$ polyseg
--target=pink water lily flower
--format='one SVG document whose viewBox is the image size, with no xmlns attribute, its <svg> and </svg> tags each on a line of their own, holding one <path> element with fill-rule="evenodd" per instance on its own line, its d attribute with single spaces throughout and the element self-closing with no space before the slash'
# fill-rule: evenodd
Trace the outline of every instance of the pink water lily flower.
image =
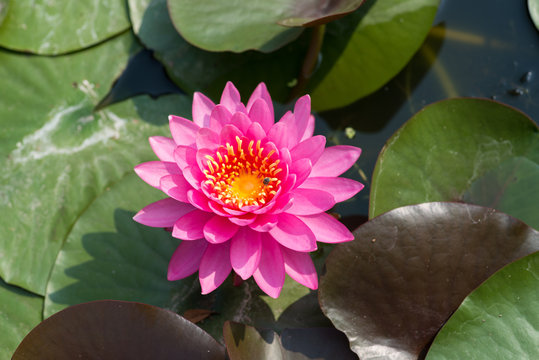
<svg viewBox="0 0 539 360">
<path fill-rule="evenodd" d="M 172 138 L 154 136 L 149 139 L 151 147 L 160 160 L 143 163 L 135 167 L 136 173 L 148 184 L 163 191 L 168 197 L 148 205 L 134 216 L 134 220 L 146 226 L 172 228 L 172 236 L 183 240 L 174 253 L 169 263 L 168 280 L 184 279 L 198 270 L 202 293 L 208 294 L 222 284 L 232 270 L 243 279 L 253 278 L 263 291 L 273 298 L 279 297 L 286 274 L 307 288 L 318 289 L 317 274 L 309 253 L 317 249 L 317 242 L 338 243 L 353 240 L 353 234 L 331 215 L 324 213 L 338 202 L 349 199 L 362 189 L 363 185 L 353 180 L 338 177 L 356 162 L 362 150 L 351 146 L 334 146 L 325 148 L 325 136 L 313 136 L 314 118 L 310 112 L 310 97 L 306 95 L 297 100 L 293 112 L 288 112 L 275 124 L 272 101 L 264 83 L 258 85 L 245 106 L 241 101 L 238 91 L 230 81 L 224 89 L 218 106 L 201 93 L 194 93 L 192 109 L 193 121 L 174 115 L 169 116 Z"/>
</svg>

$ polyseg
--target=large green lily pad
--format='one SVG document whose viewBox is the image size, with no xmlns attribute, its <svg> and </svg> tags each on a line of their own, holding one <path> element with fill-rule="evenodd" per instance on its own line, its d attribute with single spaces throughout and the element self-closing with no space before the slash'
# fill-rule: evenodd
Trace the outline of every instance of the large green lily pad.
<svg viewBox="0 0 539 360">
<path fill-rule="evenodd" d="M 272 1 L 260 0 L 240 0 L 232 3 L 218 0 L 207 0 L 203 2 L 195 2 L 187 0 L 168 1 L 168 6 L 173 24 L 180 34 L 189 42 L 195 46 L 210 51 L 224 51 L 241 52 L 254 49 L 266 52 L 272 52 L 298 37 L 303 29 L 299 28 L 290 28 L 277 24 L 278 20 L 283 20 L 289 17 L 290 9 L 294 7 L 294 0 L 276 0 Z"/>
<path fill-rule="evenodd" d="M 328 24 L 321 52 L 322 60 L 319 70 L 313 76 L 311 87 L 314 108 L 319 111 L 342 107 L 377 90 L 398 73 L 409 61 L 425 39 L 432 24 L 439 0 L 368 0 L 355 13 L 337 22 Z"/>
<path fill-rule="evenodd" d="M 524 114 L 494 101 L 479 99 L 451 99 L 428 106 L 414 116 L 388 140 L 377 161 L 372 180 L 369 214 L 371 218 L 391 209 L 406 205 L 432 201 L 456 201 L 469 200 L 502 209 L 511 215 L 520 216 L 526 212 L 522 219 L 536 225 L 539 208 L 539 192 L 533 190 L 539 180 L 534 169 L 539 162 L 539 132 L 537 126 Z M 510 199 L 528 197 L 521 207 Z M 530 184 L 531 188 L 519 185 Z"/>
<path fill-rule="evenodd" d="M 458 309 L 451 317 L 436 337 L 427 355 L 427 360 L 448 359 L 523 359 L 539 359 L 539 312 L 537 311 L 539 303 L 539 251 L 507 266 L 492 276 L 466 298 Z"/>
<path fill-rule="evenodd" d="M 87 303 L 71 307 L 47 319 L 30 332 L 17 349 L 12 360 L 49 359 L 72 359 L 76 358 L 93 359 L 192 359 L 225 360 L 224 347 L 195 325 L 175 313 L 153 306 L 139 303 L 107 300 Z"/>
<path fill-rule="evenodd" d="M 302 36 L 292 43 L 270 54 L 265 54 L 254 51 L 250 51 L 240 54 L 225 52 L 208 52 L 191 45 L 179 35 L 172 25 L 167 7 L 166 0 L 129 0 L 130 15 L 133 23 L 133 29 L 144 45 L 150 49 L 154 50 L 154 56 L 163 64 L 172 80 L 181 88 L 187 92 L 200 91 L 217 101 L 227 81 L 232 81 L 246 100 L 259 82 L 264 81 L 267 85 L 274 100 L 285 101 L 289 95 L 290 89 L 288 85 L 298 76 L 308 44 L 307 36 Z"/>
<path fill-rule="evenodd" d="M 347 335 L 353 351 L 363 359 L 385 358 L 416 359 L 467 295 L 497 270 L 511 262 L 539 250 L 539 233 L 520 221 L 492 209 L 461 203 L 425 203 L 395 209 L 373 219 L 359 227 L 355 232 L 355 241 L 337 246 L 326 261 L 327 271 L 321 280 L 319 296 L 322 309 L 336 327 Z"/>
<path fill-rule="evenodd" d="M 138 48 L 131 35 L 127 34 L 82 53 L 54 58 L 30 57 L 1 53 L 0 81 L 2 88 L 11 89 L 0 98 L 0 120 L 3 130 L 0 136 L 0 163 L 3 169 L 0 175 L 0 199 L 4 205 L 0 209 L 0 251 L 5 255 L 0 258 L 0 274 L 6 282 L 18 285 L 35 293 L 44 294 L 47 280 L 57 255 L 73 225 L 86 208 L 107 188 L 132 171 L 134 165 L 151 157 L 153 153 L 147 143 L 147 136 L 169 132 L 166 125 L 168 113 L 187 114 L 191 106 L 184 97 L 179 97 L 163 102 L 141 98 L 116 105 L 96 112 L 91 111 L 109 88 L 112 82 L 125 66 L 130 52 Z"/>
<path fill-rule="evenodd" d="M 46 55 L 55 55 L 70 52 L 91 46 L 120 33 L 126 30 L 130 27 L 125 1 L 121 0 L 97 1 L 75 1 L 65 0 L 51 1 L 39 0 L 35 1 L 23 0 L 9 1 L 9 8 L 4 20 L 0 27 L 0 46 L 19 51 L 36 53 Z M 3 6 L 0 1 L 0 21 Z"/>
<path fill-rule="evenodd" d="M 0 25 L 1 25 L 5 18 L 7 14 L 9 4 L 9 0 L 0 0 Z"/>
<path fill-rule="evenodd" d="M 0 279 L 0 332 L 3 336 L 0 336 L 0 358 L 5 359 L 9 359 L 19 344 L 27 333 L 42 320 L 42 316 L 43 298 L 39 296 L 29 293 L 19 288 L 8 285 Z"/>
</svg>

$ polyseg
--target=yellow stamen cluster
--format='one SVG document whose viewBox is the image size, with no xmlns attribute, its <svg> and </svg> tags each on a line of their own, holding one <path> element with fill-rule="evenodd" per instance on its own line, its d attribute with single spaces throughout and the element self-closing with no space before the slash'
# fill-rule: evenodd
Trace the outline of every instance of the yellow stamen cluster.
<svg viewBox="0 0 539 360">
<path fill-rule="evenodd" d="M 275 149 L 265 153 L 260 140 L 247 142 L 236 136 L 236 147 L 227 142 L 225 146 L 221 146 L 216 152 L 214 156 L 206 155 L 207 163 L 207 168 L 203 171 L 207 179 L 205 183 L 214 196 L 230 207 L 239 209 L 249 205 L 262 205 L 272 199 L 282 182 L 277 176 L 282 170 L 278 165 L 280 161 L 275 154 Z"/>
</svg>

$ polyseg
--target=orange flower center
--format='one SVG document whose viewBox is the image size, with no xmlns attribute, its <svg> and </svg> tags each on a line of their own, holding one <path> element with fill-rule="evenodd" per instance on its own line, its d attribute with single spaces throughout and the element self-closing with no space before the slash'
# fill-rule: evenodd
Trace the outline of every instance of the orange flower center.
<svg viewBox="0 0 539 360">
<path fill-rule="evenodd" d="M 254 139 L 247 143 L 247 139 L 236 136 L 236 147 L 227 142 L 225 146 L 220 146 L 214 156 L 206 155 L 207 167 L 204 172 L 207 179 L 205 183 L 210 193 L 226 205 L 239 209 L 244 206 L 265 204 L 272 199 L 281 184 L 281 180 L 276 176 L 283 170 L 278 166 L 280 162 L 274 150 L 266 151 L 259 140 L 255 143 Z"/>
</svg>

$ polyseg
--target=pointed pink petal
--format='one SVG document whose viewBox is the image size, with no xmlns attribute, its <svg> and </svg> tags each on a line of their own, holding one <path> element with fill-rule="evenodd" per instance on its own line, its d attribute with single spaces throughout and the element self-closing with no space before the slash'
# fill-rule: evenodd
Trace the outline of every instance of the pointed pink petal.
<svg viewBox="0 0 539 360">
<path fill-rule="evenodd" d="M 364 185 L 354 180 L 346 178 L 336 177 L 308 177 L 299 188 L 322 190 L 326 191 L 332 195 L 336 202 L 344 201 L 356 195 L 359 191 L 363 189 Z"/>
<path fill-rule="evenodd" d="M 235 147 L 237 143 L 236 141 L 236 137 L 240 137 L 240 139 L 243 135 L 243 134 L 236 126 L 231 124 L 226 124 L 222 129 L 220 135 L 220 144 L 224 144 L 228 143 Z"/>
<path fill-rule="evenodd" d="M 249 112 L 257 99 L 261 99 L 265 101 L 267 105 L 270 112 L 270 116 L 274 120 L 274 113 L 273 104 L 269 93 L 265 84 L 261 82 L 255 89 L 252 94 L 247 104 L 247 111 Z M 269 128 L 264 130 L 268 132 Z M 272 119 L 272 124 L 274 123 Z"/>
<path fill-rule="evenodd" d="M 293 162 L 290 173 L 296 175 L 296 181 L 294 186 L 297 187 L 301 185 L 312 173 L 312 165 L 309 159 L 304 158 Z"/>
<path fill-rule="evenodd" d="M 246 112 L 245 106 L 241 103 L 241 99 L 239 91 L 235 87 L 232 82 L 228 81 L 224 89 L 220 100 L 220 104 L 225 106 L 231 113 L 242 112 Z"/>
<path fill-rule="evenodd" d="M 164 176 L 175 174 L 181 174 L 180 170 L 176 164 L 171 162 L 149 161 L 135 166 L 134 170 L 139 177 L 148 184 L 154 187 L 159 189 L 160 183 L 160 179 Z"/>
<path fill-rule="evenodd" d="M 244 113 L 240 112 L 237 112 L 233 114 L 233 115 L 230 122 L 234 125 L 244 134 L 246 133 L 252 122 L 250 118 Z"/>
<path fill-rule="evenodd" d="M 224 211 L 223 206 L 215 202 L 216 201 L 209 200 L 208 202 L 208 206 L 212 212 L 213 212 L 218 215 L 226 217 L 228 217 L 232 216 L 232 215 Z"/>
<path fill-rule="evenodd" d="M 156 227 L 169 227 L 173 226 L 175 222 L 193 209 L 191 205 L 179 202 L 171 198 L 166 198 L 150 204 L 149 204 L 137 213 L 132 219 L 137 222 L 147 226 Z"/>
<path fill-rule="evenodd" d="M 285 271 L 290 277 L 299 283 L 313 290 L 318 289 L 318 277 L 312 260 L 309 253 L 297 252 L 281 246 L 281 251 L 283 255 Z"/>
<path fill-rule="evenodd" d="M 321 213 L 321 214 L 306 216 L 298 216 L 298 218 L 310 228 L 315 235 L 317 241 L 328 243 L 339 243 L 354 240 L 354 236 L 343 224 L 327 213 Z"/>
<path fill-rule="evenodd" d="M 218 215 L 214 215 L 205 225 L 203 230 L 204 236 L 207 241 L 211 243 L 221 243 L 227 241 L 233 237 L 237 233 L 239 226 L 230 222 L 227 218 Z"/>
<path fill-rule="evenodd" d="M 257 215 L 252 213 L 246 213 L 246 214 L 239 216 L 233 216 L 228 218 L 231 222 L 238 225 L 239 226 L 246 226 L 252 223 L 256 220 Z"/>
<path fill-rule="evenodd" d="M 270 111 L 268 106 L 265 100 L 261 99 L 257 99 L 253 104 L 249 111 L 249 118 L 254 122 L 258 123 L 263 129 L 266 134 L 270 130 L 274 123 L 273 115 Z"/>
<path fill-rule="evenodd" d="M 284 283 L 285 275 L 283 257 L 279 245 L 265 233 L 262 233 L 262 246 L 260 259 L 258 267 L 253 274 L 253 276 L 256 282 L 261 289 L 272 298 L 277 298 L 281 291 Z"/>
<path fill-rule="evenodd" d="M 194 189 L 192 190 L 188 190 L 187 194 L 187 198 L 190 204 L 199 209 L 206 212 L 212 212 L 208 204 L 209 202 L 206 196 L 199 191 Z"/>
<path fill-rule="evenodd" d="M 312 137 L 300 143 L 290 150 L 290 154 L 293 162 L 300 159 L 307 158 L 311 161 L 312 165 L 317 162 L 324 150 L 326 142 L 325 136 L 317 135 L 319 136 Z"/>
<path fill-rule="evenodd" d="M 308 226 L 296 216 L 285 213 L 278 214 L 278 222 L 276 226 L 269 231 L 273 238 L 278 241 L 282 245 L 294 250 L 304 252 L 309 252 L 317 249 L 316 241 L 316 237 Z"/>
<path fill-rule="evenodd" d="M 204 175 L 199 169 L 197 165 L 193 165 L 195 166 L 188 166 L 183 169 L 183 175 L 185 178 L 193 188 L 199 190 L 201 186 L 201 182 L 207 179 L 205 177 Z"/>
<path fill-rule="evenodd" d="M 193 122 L 200 127 L 208 127 L 210 122 L 210 116 L 215 105 L 210 99 L 203 94 L 199 92 L 195 92 L 193 96 L 192 113 L 193 118 Z"/>
<path fill-rule="evenodd" d="M 288 213 L 298 215 L 309 215 L 318 214 L 327 211 L 336 204 L 335 199 L 331 194 L 323 190 L 307 189 L 298 189 L 293 190 L 293 199 L 292 206 L 285 211 Z"/>
<path fill-rule="evenodd" d="M 174 140 L 177 145 L 185 145 L 190 146 L 195 143 L 196 134 L 200 127 L 193 122 L 187 119 L 173 115 L 169 115 L 169 124 L 171 133 Z"/>
<path fill-rule="evenodd" d="M 168 267 L 167 280 L 172 281 L 182 279 L 195 273 L 198 269 L 203 255 L 208 243 L 202 239 L 203 240 L 189 241 L 182 241 L 173 254 Z"/>
<path fill-rule="evenodd" d="M 230 123 L 232 115 L 225 106 L 221 105 L 217 105 L 213 110 L 211 115 L 210 122 L 210 128 L 215 131 L 220 132 L 223 126 Z"/>
<path fill-rule="evenodd" d="M 186 167 L 191 165 L 195 163 L 196 159 L 196 151 L 193 147 L 187 146 L 177 146 L 174 152 L 173 156 L 176 163 L 181 170 L 182 170 Z"/>
<path fill-rule="evenodd" d="M 184 240 L 196 240 L 200 239 L 204 237 L 203 229 L 205 224 L 210 220 L 213 214 L 196 209 L 186 214 L 180 218 L 175 222 L 173 227 L 172 236 Z"/>
<path fill-rule="evenodd" d="M 361 149 L 352 146 L 342 145 L 337 145 L 325 149 L 320 158 L 313 166 L 311 174 L 311 177 L 335 177 L 340 175 L 350 168 L 357 160 L 361 153 Z"/>
<path fill-rule="evenodd" d="M 168 175 L 161 178 L 160 183 L 160 189 L 166 194 L 172 198 L 182 202 L 188 202 L 187 195 L 187 191 L 192 189 L 192 188 L 182 175 Z"/>
<path fill-rule="evenodd" d="M 157 156 L 161 161 L 170 162 L 174 162 L 174 151 L 176 147 L 176 144 L 173 139 L 167 137 L 161 136 L 154 136 L 149 138 L 149 142 L 152 149 Z"/>
<path fill-rule="evenodd" d="M 198 149 L 205 149 L 216 150 L 219 145 L 219 135 L 214 131 L 208 128 L 201 128 L 198 132 L 196 138 L 196 145 Z"/>
<path fill-rule="evenodd" d="M 226 280 L 232 268 L 230 262 L 230 242 L 226 242 L 222 244 L 209 244 L 202 258 L 199 269 L 199 278 L 202 290 L 202 294 L 208 294 L 214 290 Z"/>
<path fill-rule="evenodd" d="M 293 202 L 292 200 L 293 196 L 291 193 L 284 193 L 282 196 L 281 194 L 277 200 L 276 198 L 275 204 L 272 208 L 270 213 L 273 214 L 279 214 L 286 211 L 292 206 Z M 270 205 L 269 202 L 268 205 Z"/>
<path fill-rule="evenodd" d="M 256 141 L 264 139 L 266 137 L 266 133 L 260 124 L 256 122 L 253 122 L 248 129 L 246 133 L 246 135 L 248 138 Z"/>
<path fill-rule="evenodd" d="M 273 125 L 268 134 L 268 139 L 274 143 L 278 149 L 285 148 L 291 148 L 297 144 L 296 136 L 297 137 L 296 129 L 292 122 L 285 122 L 281 120 Z M 282 117 L 285 118 L 291 112 L 289 112 Z"/>
<path fill-rule="evenodd" d="M 235 236 L 231 239 L 230 258 L 232 267 L 237 274 L 243 279 L 245 280 L 252 276 L 259 264 L 262 246 L 260 234 L 256 232 L 248 230 L 247 228 L 241 228 Z"/>
<path fill-rule="evenodd" d="M 315 124 L 315 119 L 313 115 L 310 115 L 309 118 L 305 132 L 301 135 L 300 142 L 305 140 L 313 136 L 314 132 Z"/>
<path fill-rule="evenodd" d="M 263 215 L 258 215 L 255 221 L 249 225 L 250 228 L 258 232 L 267 232 L 277 225 L 277 216 L 272 214 L 261 214 Z"/>
<path fill-rule="evenodd" d="M 295 124 L 296 124 L 298 139 L 296 140 L 300 141 L 307 129 L 309 125 L 309 119 L 311 115 L 311 100 L 309 95 L 304 95 L 296 101 L 294 109 Z"/>
</svg>

